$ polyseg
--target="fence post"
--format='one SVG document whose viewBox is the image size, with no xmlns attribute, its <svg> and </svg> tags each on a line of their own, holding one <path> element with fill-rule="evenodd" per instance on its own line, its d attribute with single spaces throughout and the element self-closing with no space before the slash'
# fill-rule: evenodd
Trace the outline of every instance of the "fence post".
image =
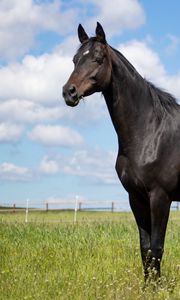
<svg viewBox="0 0 180 300">
<path fill-rule="evenodd" d="M 29 203 L 29 199 L 27 199 L 26 202 L 26 210 L 25 219 L 25 223 L 29 222 L 28 221 L 28 217 Z"/>
<path fill-rule="evenodd" d="M 48 201 L 46 204 L 46 211 L 47 213 L 49 209 L 48 205 Z"/>
<path fill-rule="evenodd" d="M 13 204 L 13 213 L 17 212 L 16 211 L 16 204 Z"/>
<path fill-rule="evenodd" d="M 76 195 L 75 199 L 75 203 L 74 216 L 74 225 L 77 221 L 77 214 L 78 200 L 78 196 Z"/>
<path fill-rule="evenodd" d="M 176 209 L 177 210 L 179 210 L 179 202 L 177 202 Z"/>
<path fill-rule="evenodd" d="M 113 214 L 114 210 L 114 202 L 112 202 L 111 211 Z"/>
<path fill-rule="evenodd" d="M 82 202 L 79 202 L 79 211 L 81 211 L 82 207 Z"/>
</svg>

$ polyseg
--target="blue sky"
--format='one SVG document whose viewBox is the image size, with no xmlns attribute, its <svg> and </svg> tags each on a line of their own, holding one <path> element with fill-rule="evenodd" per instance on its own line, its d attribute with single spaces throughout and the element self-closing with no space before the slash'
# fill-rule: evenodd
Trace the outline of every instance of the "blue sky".
<svg viewBox="0 0 180 300">
<path fill-rule="evenodd" d="M 97 20 L 103 25 L 109 44 L 121 51 L 131 62 L 143 76 L 157 85 L 167 90 L 180 99 L 180 31 L 179 20 L 180 2 L 176 0 L 172 1 L 104 0 L 99 1 L 91 0 L 84 1 L 80 0 L 63 1 L 59 0 L 34 1 L 30 0 L 1 0 L 0 5 L 0 102 L 0 204 L 7 204 L 16 203 L 20 205 L 25 204 L 27 198 L 33 203 L 39 204 L 48 199 L 74 199 L 76 195 L 88 201 L 119 201 L 119 207 L 127 207 L 128 197 L 118 180 L 114 167 L 117 153 L 117 140 L 102 96 L 98 94 L 88 97 L 75 108 L 67 107 L 62 99 L 61 92 L 62 86 L 67 80 L 73 68 L 72 57 L 78 47 L 77 26 L 81 22 L 89 34 L 93 36 Z"/>
</svg>

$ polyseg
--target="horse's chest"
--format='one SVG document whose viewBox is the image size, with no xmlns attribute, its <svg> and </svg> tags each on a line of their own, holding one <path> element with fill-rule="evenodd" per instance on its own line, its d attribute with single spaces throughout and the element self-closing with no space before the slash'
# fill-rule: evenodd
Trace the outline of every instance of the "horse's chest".
<svg viewBox="0 0 180 300">
<path fill-rule="evenodd" d="M 136 170 L 132 167 L 129 161 L 126 157 L 122 156 L 118 156 L 116 163 L 116 170 L 119 178 L 121 182 L 125 189 L 129 192 L 136 189 L 141 187 L 141 184 L 139 179 L 138 178 Z"/>
</svg>

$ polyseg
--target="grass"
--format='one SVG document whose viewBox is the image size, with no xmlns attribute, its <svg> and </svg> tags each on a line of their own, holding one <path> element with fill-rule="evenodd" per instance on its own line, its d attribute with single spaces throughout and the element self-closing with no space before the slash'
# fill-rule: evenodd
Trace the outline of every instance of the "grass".
<svg viewBox="0 0 180 300">
<path fill-rule="evenodd" d="M 74 220 L 74 211 L 70 210 L 58 210 L 52 210 L 47 212 L 42 210 L 36 210 L 30 209 L 28 215 L 28 222 L 43 223 L 72 223 Z M 117 221 L 125 221 L 125 220 L 134 222 L 134 218 L 133 218 L 132 214 L 124 212 L 118 213 L 120 212 L 113 212 L 115 213 L 107 212 L 85 211 L 80 211 L 78 212 L 77 213 L 77 221 L 79 222 L 83 222 L 87 223 L 92 222 L 97 222 L 99 223 L 108 221 L 112 222 Z M 0 211 L 0 221 L 3 222 L 13 223 L 16 222 L 24 222 L 25 220 L 25 208 L 22 212 L 22 210 L 17 210 L 15 214 L 12 209 L 10 209 L 5 211 L 1 210 Z"/>
<path fill-rule="evenodd" d="M 152 283 L 144 288 L 139 248 L 139 241 L 137 229 L 131 213 L 124 213 L 78 212 L 78 222 L 73 225 L 73 212 L 30 212 L 29 217 L 29 224 L 24 222 L 24 212 L 12 213 L 1 213 L 0 212 L 0 300 L 19 300 L 27 299 L 46 300 L 88 300 L 105 299 L 134 300 L 138 299 L 149 300 L 160 300 L 164 299 L 176 300 L 180 299 L 180 253 L 179 249 L 180 235 L 180 212 L 172 212 L 168 226 L 164 258 L 162 264 L 162 277 L 159 284 Z"/>
</svg>

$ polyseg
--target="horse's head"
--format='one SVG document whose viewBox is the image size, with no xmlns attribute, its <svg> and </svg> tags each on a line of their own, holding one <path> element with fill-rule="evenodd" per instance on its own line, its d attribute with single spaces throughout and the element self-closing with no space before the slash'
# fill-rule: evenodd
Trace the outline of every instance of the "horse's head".
<svg viewBox="0 0 180 300">
<path fill-rule="evenodd" d="M 96 33 L 96 37 L 89 38 L 87 34 L 81 25 L 79 25 L 78 30 L 78 35 L 81 45 L 79 49 L 75 55 L 73 59 L 74 65 L 74 70 L 71 75 L 69 79 L 63 88 L 63 96 L 65 100 L 67 105 L 71 106 L 75 106 L 79 103 L 80 99 L 93 93 L 103 91 L 107 86 L 110 80 L 111 74 L 111 64 L 109 56 L 108 48 L 104 31 L 101 25 L 97 22 Z"/>
</svg>

